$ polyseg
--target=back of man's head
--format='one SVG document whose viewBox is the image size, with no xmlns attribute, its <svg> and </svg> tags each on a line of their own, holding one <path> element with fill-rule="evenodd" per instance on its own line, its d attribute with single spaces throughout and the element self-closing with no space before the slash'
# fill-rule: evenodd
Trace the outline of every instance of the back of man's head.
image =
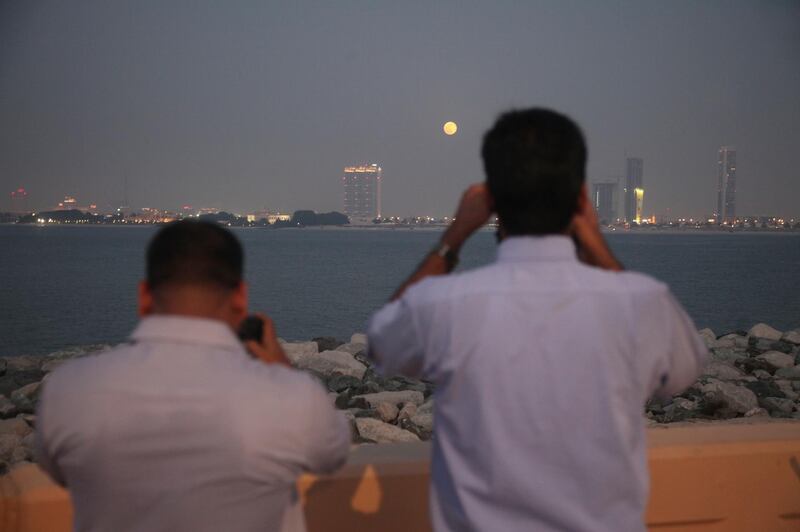
<svg viewBox="0 0 800 532">
<path fill-rule="evenodd" d="M 166 289 L 189 286 L 215 291 L 228 291 L 236 289 L 242 283 L 243 263 L 243 252 L 241 246 L 232 233 L 213 223 L 183 220 L 169 224 L 158 232 L 148 246 L 146 262 L 146 282 L 151 292 L 156 296 Z"/>
<path fill-rule="evenodd" d="M 550 110 L 534 108 L 528 110 L 512 111 L 502 115 L 484 137 L 482 152 L 488 187 L 504 232 L 508 235 L 537 235 L 561 233 L 567 229 L 578 206 L 578 200 L 585 177 L 587 151 L 582 132 L 574 122 L 565 116 Z"/>
</svg>

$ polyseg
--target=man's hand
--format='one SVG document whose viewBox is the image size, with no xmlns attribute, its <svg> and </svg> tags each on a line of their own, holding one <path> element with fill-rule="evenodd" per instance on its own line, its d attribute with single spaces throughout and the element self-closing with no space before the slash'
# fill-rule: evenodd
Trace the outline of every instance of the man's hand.
<svg viewBox="0 0 800 532">
<path fill-rule="evenodd" d="M 589 200 L 584 185 L 579 202 L 579 209 L 573 218 L 570 229 L 571 235 L 574 239 L 578 248 L 578 254 L 581 261 L 593 266 L 616 271 L 625 269 L 612 253 L 600 231 L 597 213 Z"/>
<path fill-rule="evenodd" d="M 291 364 L 285 354 L 278 340 L 273 322 L 267 315 L 260 313 L 255 314 L 263 321 L 263 334 L 261 343 L 253 340 L 245 342 L 246 349 L 255 357 L 266 363 L 271 364 L 275 363 L 285 365 L 291 367 Z"/>
<path fill-rule="evenodd" d="M 493 211 L 493 201 L 485 183 L 472 184 L 463 194 L 457 209 L 454 220 L 442 237 L 442 241 L 450 246 L 454 251 L 458 251 L 465 241 L 476 231 L 487 223 Z"/>
</svg>

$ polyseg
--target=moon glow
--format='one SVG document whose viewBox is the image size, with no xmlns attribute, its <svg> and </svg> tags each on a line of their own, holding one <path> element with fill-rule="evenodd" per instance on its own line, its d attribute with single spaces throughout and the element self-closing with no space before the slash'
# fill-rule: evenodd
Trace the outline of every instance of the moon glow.
<svg viewBox="0 0 800 532">
<path fill-rule="evenodd" d="M 446 135 L 450 136 L 454 135 L 457 131 L 458 127 L 456 123 L 452 121 L 447 121 L 443 126 L 443 130 Z"/>
</svg>

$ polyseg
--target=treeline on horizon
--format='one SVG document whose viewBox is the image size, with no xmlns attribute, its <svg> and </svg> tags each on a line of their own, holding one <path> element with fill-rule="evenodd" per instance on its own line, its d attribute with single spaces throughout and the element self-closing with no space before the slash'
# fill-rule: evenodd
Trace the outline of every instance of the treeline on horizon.
<svg viewBox="0 0 800 532">
<path fill-rule="evenodd" d="M 230 226 L 245 227 L 271 227 L 276 228 L 306 226 L 349 225 L 349 219 L 345 214 L 334 211 L 323 213 L 317 213 L 312 210 L 299 210 L 294 212 L 290 220 L 279 220 L 271 224 L 264 218 L 249 222 L 247 218 L 223 211 L 211 214 L 201 214 L 197 219 L 204 221 L 214 222 Z M 151 223 L 137 220 L 138 213 L 132 213 L 126 216 L 121 213 L 113 214 L 98 214 L 73 209 L 67 210 L 45 211 L 22 215 L 7 213 L 0 214 L 0 222 L 26 224 L 35 224 L 44 219 L 48 223 L 85 224 L 132 223 Z"/>
</svg>

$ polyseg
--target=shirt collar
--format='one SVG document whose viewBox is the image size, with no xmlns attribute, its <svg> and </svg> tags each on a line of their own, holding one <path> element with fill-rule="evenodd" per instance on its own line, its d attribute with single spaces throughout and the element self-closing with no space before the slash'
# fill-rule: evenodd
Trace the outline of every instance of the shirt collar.
<svg viewBox="0 0 800 532">
<path fill-rule="evenodd" d="M 242 345 L 229 326 L 222 321 L 205 318 L 170 315 L 151 315 L 142 319 L 131 335 L 131 341 L 160 341 L 206 345 L 212 345 L 228 349 L 242 350 Z"/>
<path fill-rule="evenodd" d="M 577 260 L 575 245 L 570 237 L 559 235 L 548 235 L 546 236 L 517 236 L 505 238 L 498 247 L 498 262 L 563 261 L 571 262 Z"/>
</svg>

